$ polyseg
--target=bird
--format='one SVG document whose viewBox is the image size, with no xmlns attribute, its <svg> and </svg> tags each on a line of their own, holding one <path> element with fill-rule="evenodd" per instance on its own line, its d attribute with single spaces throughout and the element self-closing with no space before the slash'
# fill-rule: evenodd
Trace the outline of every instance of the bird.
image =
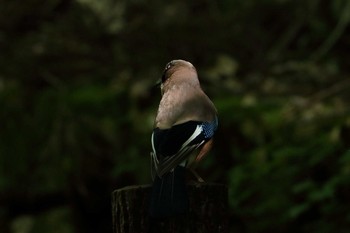
<svg viewBox="0 0 350 233">
<path fill-rule="evenodd" d="M 151 170 L 153 181 L 149 212 L 152 219 L 163 219 L 187 213 L 189 209 L 189 203 L 186 185 L 186 171 L 189 159 L 192 153 L 198 152 L 194 159 L 194 163 L 198 163 L 207 153 L 211 148 L 214 134 L 218 127 L 218 120 L 216 107 L 201 87 L 196 69 L 190 62 L 179 59 L 167 62 L 160 81 L 161 98 L 154 122 L 153 131 L 151 137 L 152 150 L 151 154 Z M 200 182 L 204 181 L 194 172 Z"/>
</svg>

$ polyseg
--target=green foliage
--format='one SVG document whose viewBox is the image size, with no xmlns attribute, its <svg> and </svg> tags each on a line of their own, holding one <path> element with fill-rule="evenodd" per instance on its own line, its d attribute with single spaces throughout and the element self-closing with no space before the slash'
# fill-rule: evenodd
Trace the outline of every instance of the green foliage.
<svg viewBox="0 0 350 233">
<path fill-rule="evenodd" d="M 190 60 L 197 68 L 203 88 L 213 100 L 219 112 L 219 129 L 212 152 L 199 168 L 205 180 L 226 183 L 230 186 L 231 232 L 347 232 L 350 224 L 349 182 L 350 162 L 349 56 L 345 49 L 349 44 L 349 1 L 342 0 L 326 1 L 313 0 L 303 1 L 282 0 L 246 1 L 180 1 L 170 2 L 152 1 L 32 0 L 24 2 L 14 1 L 0 1 L 0 228 L 3 233 L 36 232 L 110 232 L 110 192 L 126 185 L 150 183 L 150 137 L 160 93 L 151 86 L 161 77 L 163 66 L 171 59 L 180 58 Z"/>
<path fill-rule="evenodd" d="M 230 107 L 240 114 L 234 114 L 232 124 L 239 123 L 240 131 L 245 139 L 249 141 L 253 146 L 246 151 L 240 144 L 232 145 L 238 147 L 231 153 L 238 159 L 237 164 L 232 167 L 229 172 L 230 182 L 230 202 L 235 216 L 239 217 L 245 223 L 248 232 L 260 232 L 276 230 L 281 233 L 289 230 L 288 224 L 293 224 L 292 229 L 309 232 L 329 232 L 335 225 L 345 230 L 349 221 L 345 218 L 336 218 L 343 207 L 343 192 L 347 193 L 345 183 L 349 175 L 343 172 L 347 165 L 343 162 L 348 157 L 348 153 L 339 140 L 339 129 L 337 125 L 348 117 L 330 118 L 333 120 L 309 121 L 305 125 L 300 117 L 292 121 L 286 120 L 282 112 L 284 103 L 279 101 L 261 99 L 248 107 L 243 105 L 246 97 L 242 97 L 242 104 L 235 98 Z M 338 222 L 333 226 L 323 223 L 329 221 Z M 221 113 L 225 113 L 227 108 L 223 106 Z"/>
</svg>

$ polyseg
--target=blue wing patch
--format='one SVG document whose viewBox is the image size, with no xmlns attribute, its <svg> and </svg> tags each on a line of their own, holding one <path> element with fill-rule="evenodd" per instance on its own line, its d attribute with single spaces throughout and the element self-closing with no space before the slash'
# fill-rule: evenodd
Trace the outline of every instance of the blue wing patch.
<svg viewBox="0 0 350 233">
<path fill-rule="evenodd" d="M 173 126 L 172 128 L 162 130 L 158 128 L 155 128 L 152 135 L 152 142 L 153 152 L 151 155 L 155 169 L 158 175 L 162 176 L 165 173 L 173 169 L 188 157 L 191 153 L 194 150 L 213 137 L 214 133 L 218 126 L 218 121 L 216 117 L 212 122 L 206 122 L 192 121 L 186 122 L 182 124 Z"/>
<path fill-rule="evenodd" d="M 205 139 L 209 139 L 213 137 L 214 136 L 214 132 L 215 132 L 218 126 L 218 121 L 217 116 L 214 121 L 210 122 L 204 122 L 202 123 L 203 129 L 203 131 Z"/>
</svg>

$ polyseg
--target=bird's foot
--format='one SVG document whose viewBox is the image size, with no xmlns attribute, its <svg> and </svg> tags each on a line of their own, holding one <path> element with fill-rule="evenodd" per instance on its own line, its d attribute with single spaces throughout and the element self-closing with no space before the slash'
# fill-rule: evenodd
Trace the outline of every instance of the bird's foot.
<svg viewBox="0 0 350 233">
<path fill-rule="evenodd" d="M 196 171 L 190 168 L 189 170 L 191 171 L 191 172 L 196 178 L 199 183 L 204 183 L 205 181 L 200 177 Z"/>
</svg>

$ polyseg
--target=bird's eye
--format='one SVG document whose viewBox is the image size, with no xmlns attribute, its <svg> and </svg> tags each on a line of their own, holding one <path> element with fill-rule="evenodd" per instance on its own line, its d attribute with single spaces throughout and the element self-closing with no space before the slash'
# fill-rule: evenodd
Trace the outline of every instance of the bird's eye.
<svg viewBox="0 0 350 233">
<path fill-rule="evenodd" d="M 170 68 L 174 66 L 174 62 L 172 61 L 168 63 L 167 64 L 164 70 L 162 77 L 162 83 L 163 83 L 169 78 L 169 74 L 168 76 L 167 72 Z"/>
<path fill-rule="evenodd" d="M 167 64 L 165 68 L 165 70 L 166 70 L 170 69 L 173 65 L 171 61 L 170 63 Z"/>
<path fill-rule="evenodd" d="M 174 61 L 172 61 L 168 63 L 167 64 L 164 71 L 165 71 L 169 70 L 173 65 L 174 67 Z"/>
</svg>

